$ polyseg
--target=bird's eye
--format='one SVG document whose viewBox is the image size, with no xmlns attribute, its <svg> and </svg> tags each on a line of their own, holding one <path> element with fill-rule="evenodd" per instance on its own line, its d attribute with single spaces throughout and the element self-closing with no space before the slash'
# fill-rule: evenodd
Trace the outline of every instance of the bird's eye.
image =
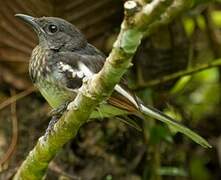
<svg viewBox="0 0 221 180">
<path fill-rule="evenodd" d="M 58 31 L 58 27 L 56 25 L 52 24 L 48 26 L 48 29 L 50 33 L 56 33 Z"/>
</svg>

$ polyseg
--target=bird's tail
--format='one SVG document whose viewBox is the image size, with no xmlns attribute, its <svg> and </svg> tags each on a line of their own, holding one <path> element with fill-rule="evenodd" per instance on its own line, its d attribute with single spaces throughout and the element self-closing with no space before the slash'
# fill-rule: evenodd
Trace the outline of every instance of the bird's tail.
<svg viewBox="0 0 221 180">
<path fill-rule="evenodd" d="M 203 138 L 196 133 L 191 130 L 183 125 L 177 122 L 170 117 L 155 109 L 150 107 L 144 106 L 142 103 L 140 106 L 140 110 L 143 114 L 158 120 L 165 123 L 170 126 L 174 128 L 178 131 L 184 134 L 197 143 L 206 148 L 211 148 L 212 146 Z"/>
</svg>

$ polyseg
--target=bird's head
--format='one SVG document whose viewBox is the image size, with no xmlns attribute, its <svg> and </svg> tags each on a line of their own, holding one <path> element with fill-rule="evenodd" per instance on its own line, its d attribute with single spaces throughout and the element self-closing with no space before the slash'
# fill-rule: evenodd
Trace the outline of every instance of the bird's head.
<svg viewBox="0 0 221 180">
<path fill-rule="evenodd" d="M 30 25 L 38 35 L 39 43 L 40 45 L 45 47 L 46 48 L 53 50 L 70 51 L 80 49 L 85 46 L 86 42 L 86 40 L 84 36 L 75 26 L 68 22 L 60 18 L 52 17 L 45 17 L 37 18 L 30 16 L 22 14 L 17 14 L 14 16 L 18 17 L 22 20 Z"/>
</svg>

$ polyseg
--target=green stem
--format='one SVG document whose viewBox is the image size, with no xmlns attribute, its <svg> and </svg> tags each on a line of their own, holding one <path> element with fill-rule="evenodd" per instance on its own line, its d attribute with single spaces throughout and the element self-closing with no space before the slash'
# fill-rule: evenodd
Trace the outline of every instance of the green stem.
<svg viewBox="0 0 221 180">
<path fill-rule="evenodd" d="M 133 89 L 140 89 L 145 88 L 149 86 L 152 86 L 167 82 L 168 81 L 185 76 L 194 74 L 195 73 L 202 71 L 207 69 L 216 67 L 221 66 L 221 59 L 218 59 L 206 64 L 204 64 L 198 65 L 198 66 L 177 72 L 176 72 L 172 74 L 166 75 L 160 78 L 148 81 L 148 82 L 141 84 L 140 83 L 137 87 L 133 87 Z"/>
</svg>

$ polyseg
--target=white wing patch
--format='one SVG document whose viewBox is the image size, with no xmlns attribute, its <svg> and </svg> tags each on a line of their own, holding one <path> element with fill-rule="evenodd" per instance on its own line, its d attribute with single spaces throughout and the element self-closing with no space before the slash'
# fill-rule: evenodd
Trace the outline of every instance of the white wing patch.
<svg viewBox="0 0 221 180">
<path fill-rule="evenodd" d="M 79 70 L 77 72 L 76 70 L 74 71 L 72 67 L 70 65 L 62 63 L 63 62 L 60 62 L 63 69 L 63 70 L 67 70 L 73 73 L 77 73 L 75 74 L 79 77 L 83 77 L 85 75 L 87 77 L 89 77 L 93 75 L 94 74 L 84 63 L 80 62 L 78 62 L 78 66 Z M 126 98 L 137 107 L 138 107 L 137 103 L 133 96 L 131 95 L 119 85 L 116 85 L 114 89 L 119 93 Z"/>
<path fill-rule="evenodd" d="M 119 85 L 116 85 L 114 89 L 119 93 L 125 97 L 126 98 L 138 108 L 137 102 L 136 101 L 133 96 L 132 96 L 125 90 Z M 80 70 L 83 71 L 86 76 L 92 76 L 94 74 L 84 63 L 80 62 L 78 64 Z"/>
<path fill-rule="evenodd" d="M 78 62 L 78 66 L 80 71 L 84 73 L 87 77 L 92 76 L 94 74 L 84 63 L 80 62 Z"/>
<path fill-rule="evenodd" d="M 65 72 L 66 71 L 70 72 L 71 73 L 73 78 L 75 78 L 77 75 L 78 78 L 82 78 L 86 75 L 83 71 L 76 69 L 74 69 L 69 65 L 62 62 L 61 63 L 60 61 L 59 66 L 61 69 L 61 70 Z"/>
<path fill-rule="evenodd" d="M 73 68 L 69 65 L 62 62 L 59 62 L 59 67 L 60 65 L 61 70 L 66 71 L 72 72 L 73 70 Z"/>
<path fill-rule="evenodd" d="M 60 62 L 59 65 L 61 69 L 63 72 L 67 71 L 71 73 L 73 78 L 77 77 L 76 76 L 76 71 L 69 65 L 62 62 Z"/>
</svg>

